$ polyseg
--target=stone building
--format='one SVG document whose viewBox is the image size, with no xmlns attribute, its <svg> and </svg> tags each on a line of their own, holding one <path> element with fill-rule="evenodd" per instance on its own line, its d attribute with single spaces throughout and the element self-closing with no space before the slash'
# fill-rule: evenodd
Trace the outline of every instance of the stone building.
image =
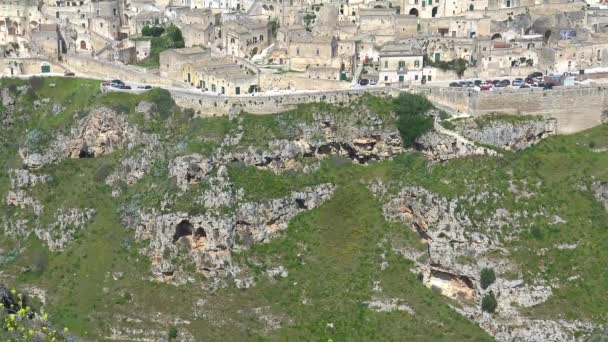
<svg viewBox="0 0 608 342">
<path fill-rule="evenodd" d="M 293 37 L 290 42 L 288 47 L 289 63 L 290 70 L 303 71 L 309 66 L 339 66 L 340 61 L 335 60 L 338 48 L 338 42 L 336 38 L 331 36 L 324 36 L 305 35 Z"/>
<path fill-rule="evenodd" d="M 422 82 L 423 58 L 423 53 L 411 44 L 388 44 L 382 47 L 379 54 L 379 77 L 378 84 L 386 86 L 393 86 L 404 87 L 413 84 L 419 84 Z"/>
<path fill-rule="evenodd" d="M 269 22 L 242 18 L 241 19 L 224 22 L 221 28 L 221 33 L 223 41 L 223 45 L 226 54 L 244 58 L 248 58 L 259 53 L 269 45 L 270 37 L 270 26 Z"/>
<path fill-rule="evenodd" d="M 213 57 L 187 64 L 182 67 L 182 77 L 184 81 L 204 91 L 225 95 L 236 96 L 256 92 L 259 88 L 259 75 L 253 70 L 243 65 L 239 65 L 235 60 L 227 57 Z"/>
<path fill-rule="evenodd" d="M 199 47 L 190 47 L 192 48 L 172 49 L 161 52 L 159 56 L 160 66 L 160 76 L 163 77 L 175 80 L 184 80 L 183 78 L 182 69 L 184 65 L 193 63 L 199 60 L 210 57 L 210 51 Z"/>
</svg>

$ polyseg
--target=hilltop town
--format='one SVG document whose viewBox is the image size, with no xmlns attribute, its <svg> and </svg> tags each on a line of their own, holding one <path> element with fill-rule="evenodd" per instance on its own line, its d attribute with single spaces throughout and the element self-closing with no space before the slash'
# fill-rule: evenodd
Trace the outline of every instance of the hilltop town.
<svg viewBox="0 0 608 342">
<path fill-rule="evenodd" d="M 432 0 L 355 1 L 293 0 L 287 2 L 263 0 L 6 0 L 0 7 L 0 72 L 6 76 L 48 73 L 89 76 L 144 84 L 188 89 L 209 95 L 243 96 L 258 93 L 268 94 L 387 87 L 407 89 L 423 85 L 463 87 L 484 91 L 505 88 L 543 88 L 602 82 L 608 71 L 608 17 L 605 5 L 598 1 L 544 0 Z"/>
</svg>

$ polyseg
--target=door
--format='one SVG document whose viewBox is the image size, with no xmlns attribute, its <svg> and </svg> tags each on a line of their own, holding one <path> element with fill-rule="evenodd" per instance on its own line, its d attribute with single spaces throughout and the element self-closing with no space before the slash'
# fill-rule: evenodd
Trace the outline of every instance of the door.
<svg viewBox="0 0 608 342">
<path fill-rule="evenodd" d="M 41 72 L 44 73 L 50 73 L 51 67 L 50 69 L 50 65 L 42 65 L 41 68 Z"/>
<path fill-rule="evenodd" d="M 436 52 L 438 53 L 435 53 L 434 58 L 435 62 L 439 62 L 440 60 L 440 53 Z"/>
<path fill-rule="evenodd" d="M 236 87 L 235 92 L 236 95 L 240 95 L 240 87 Z"/>
</svg>

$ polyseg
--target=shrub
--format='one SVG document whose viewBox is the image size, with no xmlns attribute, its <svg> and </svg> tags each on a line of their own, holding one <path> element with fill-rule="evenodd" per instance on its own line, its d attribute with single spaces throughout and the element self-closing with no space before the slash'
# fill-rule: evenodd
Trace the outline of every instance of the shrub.
<svg viewBox="0 0 608 342">
<path fill-rule="evenodd" d="M 497 301 L 493 292 L 490 292 L 484 296 L 482 300 L 481 306 L 482 310 L 486 312 L 493 313 L 496 311 L 497 305 Z"/>
<path fill-rule="evenodd" d="M 537 240 L 542 240 L 544 235 L 542 230 L 536 226 L 535 226 L 531 228 L 530 232 L 533 238 Z"/>
<path fill-rule="evenodd" d="M 39 91 L 42 87 L 44 83 L 44 82 L 43 78 L 34 76 L 29 79 L 30 85 L 30 86 L 34 92 L 35 92 Z"/>
<path fill-rule="evenodd" d="M 145 26 L 142 30 L 142 35 L 145 36 L 160 37 L 165 31 L 166 30 L 162 27 L 158 26 L 149 27 L 151 26 Z"/>
<path fill-rule="evenodd" d="M 176 327 L 175 326 L 171 326 L 168 333 L 169 340 L 173 340 L 177 338 L 178 336 L 178 331 Z"/>
<path fill-rule="evenodd" d="M 413 146 L 416 139 L 433 128 L 433 119 L 425 114 L 427 111 L 433 108 L 433 105 L 425 98 L 420 96 L 409 94 L 402 94 L 392 102 L 398 117 L 397 126 L 403 141 L 404 146 L 409 147 Z"/>
<path fill-rule="evenodd" d="M 159 114 L 162 119 L 166 119 L 172 114 L 175 107 L 175 103 L 169 91 L 164 89 L 156 88 L 148 92 L 149 100 L 155 104 Z"/>
<path fill-rule="evenodd" d="M 482 288 L 482 289 L 486 289 L 489 286 L 495 282 L 496 278 L 494 270 L 490 268 L 484 268 L 481 270 L 480 279 L 480 284 Z"/>
</svg>

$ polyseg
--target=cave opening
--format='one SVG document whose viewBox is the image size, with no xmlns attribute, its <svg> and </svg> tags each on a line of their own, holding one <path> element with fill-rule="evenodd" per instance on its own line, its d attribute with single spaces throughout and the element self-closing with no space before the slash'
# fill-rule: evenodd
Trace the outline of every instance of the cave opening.
<svg viewBox="0 0 608 342">
<path fill-rule="evenodd" d="M 176 243 L 181 237 L 188 236 L 193 234 L 193 225 L 187 220 L 182 220 L 176 227 L 174 236 L 173 237 L 173 243 Z"/>
</svg>

